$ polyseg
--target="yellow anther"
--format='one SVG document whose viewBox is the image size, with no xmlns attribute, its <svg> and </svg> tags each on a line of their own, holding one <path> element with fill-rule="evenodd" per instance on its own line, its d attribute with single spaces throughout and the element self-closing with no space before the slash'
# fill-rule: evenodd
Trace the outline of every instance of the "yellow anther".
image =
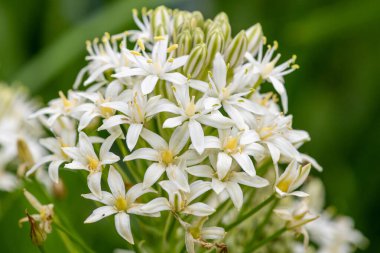
<svg viewBox="0 0 380 253">
<path fill-rule="evenodd" d="M 224 148 L 225 151 L 229 152 L 233 152 L 237 150 L 238 146 L 238 137 L 230 137 L 232 136 L 228 137 L 228 141 L 226 143 L 223 148 Z"/>
<path fill-rule="evenodd" d="M 154 39 L 156 41 L 160 41 L 165 39 L 165 37 L 163 36 L 155 36 Z"/>
<path fill-rule="evenodd" d="M 134 9 L 133 7 L 132 12 L 134 16 L 138 16 L 138 11 L 135 7 Z"/>
<path fill-rule="evenodd" d="M 195 115 L 196 111 L 195 100 L 195 96 L 192 96 L 192 98 L 190 102 L 187 106 L 185 110 L 186 115 L 190 117 Z"/>
<path fill-rule="evenodd" d="M 173 163 L 174 159 L 173 154 L 171 151 L 172 150 L 165 150 L 161 152 L 161 158 L 162 162 L 166 164 L 167 165 Z"/>
<path fill-rule="evenodd" d="M 265 45 L 267 43 L 267 39 L 264 35 L 262 38 L 263 45 L 264 44 Z"/>
<path fill-rule="evenodd" d="M 118 196 L 120 197 L 116 198 L 115 203 L 114 202 L 115 208 L 119 211 L 126 211 L 128 208 L 128 203 L 124 196 Z"/>
<path fill-rule="evenodd" d="M 296 61 L 297 57 L 297 55 L 292 55 L 292 59 L 293 63 Z"/>
<path fill-rule="evenodd" d="M 301 67 L 297 64 L 294 64 L 290 67 L 295 70 L 300 68 Z"/>
<path fill-rule="evenodd" d="M 152 59 L 147 59 L 147 63 L 149 64 L 153 63 Z"/>
<path fill-rule="evenodd" d="M 278 43 L 279 42 L 275 41 L 274 40 L 273 45 L 274 50 L 277 50 L 278 48 Z"/>
<path fill-rule="evenodd" d="M 174 44 L 172 45 L 167 48 L 167 52 L 169 53 L 177 49 L 178 48 L 178 44 Z"/>
<path fill-rule="evenodd" d="M 61 91 L 59 91 L 59 95 L 62 100 L 63 104 L 64 107 L 66 108 L 71 106 L 72 104 L 70 100 L 68 100 L 64 93 Z"/>
<path fill-rule="evenodd" d="M 138 52 L 134 50 L 130 51 L 130 53 L 136 56 L 141 56 L 141 53 Z"/>
<path fill-rule="evenodd" d="M 91 41 L 90 40 L 86 40 L 86 47 L 91 47 Z"/>
<path fill-rule="evenodd" d="M 92 157 L 88 156 L 90 157 L 87 157 L 88 167 L 90 171 L 96 171 L 99 165 L 99 160 L 96 158 Z"/>
<path fill-rule="evenodd" d="M 138 38 L 137 43 L 139 47 L 142 51 L 145 51 L 145 46 L 142 40 L 140 38 L 139 40 Z"/>
<path fill-rule="evenodd" d="M 174 58 L 169 58 L 168 61 L 169 63 L 173 63 L 174 62 Z"/>
</svg>

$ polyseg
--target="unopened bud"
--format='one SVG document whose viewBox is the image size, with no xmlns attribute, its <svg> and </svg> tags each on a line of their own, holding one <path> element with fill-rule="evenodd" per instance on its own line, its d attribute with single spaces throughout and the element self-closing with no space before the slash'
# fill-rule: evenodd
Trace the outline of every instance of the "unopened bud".
<svg viewBox="0 0 380 253">
<path fill-rule="evenodd" d="M 202 29 L 198 27 L 196 27 L 193 32 L 193 46 L 196 46 L 197 45 L 205 42 L 204 33 Z"/>
<path fill-rule="evenodd" d="M 262 28 L 259 22 L 251 27 L 246 31 L 246 35 L 248 40 L 248 46 L 247 51 L 253 54 L 255 54 L 257 51 L 259 47 L 262 40 L 263 35 Z"/>
<path fill-rule="evenodd" d="M 175 55 L 180 56 L 181 56 L 189 54 L 191 50 L 192 46 L 192 37 L 189 30 L 184 30 L 186 31 L 182 31 L 178 36 L 177 44 L 178 44 L 177 54 Z"/>
<path fill-rule="evenodd" d="M 206 36 L 210 33 L 210 29 L 212 26 L 214 22 L 215 21 L 210 20 L 212 19 L 208 19 L 204 22 L 203 29 Z"/>
<path fill-rule="evenodd" d="M 207 40 L 207 44 L 206 42 L 207 48 L 207 52 L 206 65 L 207 65 L 213 61 L 213 59 L 217 52 L 222 52 L 222 49 L 223 51 L 225 41 L 224 40 L 223 34 L 220 30 L 216 30 L 211 34 Z"/>
<path fill-rule="evenodd" d="M 190 23 L 192 28 L 200 27 L 204 27 L 203 26 L 204 19 L 202 13 L 198 11 L 196 11 L 192 13 L 191 21 Z"/>
<path fill-rule="evenodd" d="M 221 12 L 214 18 L 215 24 L 216 22 L 222 31 L 223 33 L 223 35 L 225 42 L 228 42 L 230 38 L 231 34 L 231 28 L 227 14 L 223 12 Z"/>
<path fill-rule="evenodd" d="M 204 44 L 199 44 L 199 45 L 193 48 L 185 65 L 184 66 L 184 73 L 192 78 L 194 78 L 198 76 L 204 66 L 205 61 L 207 56 L 206 45 Z"/>
<path fill-rule="evenodd" d="M 168 33 L 167 28 L 169 24 L 170 19 L 169 10 L 164 6 L 158 6 L 153 12 L 151 17 L 151 21 L 152 29 L 154 33 L 155 36 L 164 35 L 166 35 Z M 158 32 L 156 31 L 159 30 Z"/>
<path fill-rule="evenodd" d="M 242 61 L 247 50 L 248 41 L 244 30 L 243 30 L 237 34 L 231 42 L 225 52 L 224 56 L 226 63 L 229 63 L 232 68 L 234 67 Z"/>
</svg>

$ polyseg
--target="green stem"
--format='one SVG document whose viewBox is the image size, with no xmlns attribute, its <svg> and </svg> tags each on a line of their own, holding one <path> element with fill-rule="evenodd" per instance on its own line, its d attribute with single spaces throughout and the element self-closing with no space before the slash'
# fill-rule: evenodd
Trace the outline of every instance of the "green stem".
<svg viewBox="0 0 380 253">
<path fill-rule="evenodd" d="M 141 251 L 138 245 L 137 244 L 133 244 L 133 246 L 135 253 L 141 253 Z"/>
<path fill-rule="evenodd" d="M 245 214 L 244 214 L 234 222 L 226 227 L 227 232 L 228 231 L 239 225 L 241 223 L 259 211 L 265 206 L 275 199 L 275 195 L 273 193 L 272 195 L 258 205 L 253 209 L 247 213 Z"/>
<path fill-rule="evenodd" d="M 274 209 L 277 205 L 280 199 L 276 198 L 275 200 L 267 212 L 266 215 L 263 220 L 257 227 L 254 234 L 253 239 L 254 242 L 255 240 L 261 232 L 264 227 L 269 221 Z"/>
<path fill-rule="evenodd" d="M 171 228 L 172 224 L 174 221 L 173 216 L 171 212 L 169 212 L 168 215 L 165 225 L 164 229 L 163 238 L 162 236 L 163 241 L 162 243 L 165 247 L 166 249 L 166 241 L 168 237 L 169 229 Z"/>
<path fill-rule="evenodd" d="M 139 182 L 138 181 L 138 175 L 136 175 L 136 173 L 129 162 L 126 161 L 125 163 L 127 167 L 128 173 L 129 171 L 131 181 L 135 183 Z M 117 139 L 116 141 L 119 148 L 121 152 L 124 157 L 128 155 L 128 152 L 124 143 L 121 139 Z"/>
<path fill-rule="evenodd" d="M 270 236 L 264 239 L 258 243 L 253 245 L 253 247 L 252 248 L 247 250 L 246 252 L 250 252 L 251 253 L 265 245 L 267 243 L 273 240 L 274 240 L 280 236 L 286 231 L 287 231 L 287 227 L 285 226 L 274 233 Z"/>
<path fill-rule="evenodd" d="M 85 244 L 81 239 L 76 236 L 75 236 L 65 228 L 58 223 L 60 222 L 55 221 L 54 223 L 56 227 L 72 240 L 72 241 L 76 243 L 80 246 L 85 250 L 85 252 L 91 253 L 95 253 L 95 251 L 94 251 Z"/>
<path fill-rule="evenodd" d="M 38 246 L 39 251 L 42 253 L 46 253 L 46 252 L 43 246 L 41 245 L 42 246 Z"/>
</svg>

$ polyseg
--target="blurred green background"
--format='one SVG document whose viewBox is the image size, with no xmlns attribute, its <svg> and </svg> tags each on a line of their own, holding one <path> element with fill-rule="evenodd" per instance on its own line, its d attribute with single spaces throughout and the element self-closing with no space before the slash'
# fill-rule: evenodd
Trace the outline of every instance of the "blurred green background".
<svg viewBox="0 0 380 253">
<path fill-rule="evenodd" d="M 315 1 L 293 0 L 288 1 L 278 0 L 269 1 L 237 0 L 232 1 L 211 0 L 165 1 L 168 6 L 191 10 L 200 10 L 207 17 L 212 17 L 222 10 L 229 15 L 234 33 L 260 21 L 269 42 L 278 39 L 283 61 L 295 53 L 298 57 L 299 70 L 286 78 L 290 111 L 294 116 L 294 127 L 308 130 L 313 140 L 302 149 L 315 157 L 324 168 L 322 176 L 327 188 L 327 204 L 336 206 L 340 213 L 352 216 L 358 227 L 372 242 L 365 252 L 380 252 L 380 172 L 376 162 L 380 147 L 380 87 L 379 83 L 380 33 L 380 2 L 373 0 L 325 0 Z M 0 79 L 10 82 L 20 81 L 29 87 L 32 93 L 45 102 L 56 96 L 59 90 L 65 90 L 71 87 L 78 72 L 85 63 L 85 41 L 106 32 L 116 33 L 131 28 L 131 7 L 157 6 L 160 1 L 68 0 L 0 0 Z M 93 208 L 93 204 L 80 198 L 79 194 L 87 191 L 85 187 L 74 189 L 68 188 L 67 200 L 57 202 L 58 207 L 72 212 L 66 214 L 83 236 L 98 252 L 110 252 L 111 248 L 103 248 L 108 242 L 124 249 L 127 245 L 112 232 L 105 234 L 100 231 L 113 222 L 112 220 L 84 226 L 82 222 Z M 28 225 L 21 229 L 17 228 L 17 220 L 22 216 L 27 205 L 20 192 L 10 198 L 1 193 L 0 220 L 0 252 L 38 252 L 28 239 Z M 54 252 L 67 252 L 54 232 L 46 247 Z M 64 172 L 63 177 L 72 185 L 86 185 Z M 77 212 L 85 202 L 88 213 Z M 31 188 L 36 192 L 40 190 Z"/>
</svg>

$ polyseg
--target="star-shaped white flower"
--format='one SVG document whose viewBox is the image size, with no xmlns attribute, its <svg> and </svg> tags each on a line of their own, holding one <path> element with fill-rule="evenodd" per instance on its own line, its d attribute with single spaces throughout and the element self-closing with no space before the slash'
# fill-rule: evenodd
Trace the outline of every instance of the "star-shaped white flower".
<svg viewBox="0 0 380 253">
<path fill-rule="evenodd" d="M 63 150 L 73 161 L 65 165 L 65 168 L 76 170 L 85 170 L 89 172 L 87 179 L 88 186 L 92 193 L 101 198 L 101 178 L 103 166 L 115 163 L 120 159 L 118 156 L 110 152 L 110 150 L 116 138 L 118 138 L 118 135 L 110 135 L 102 144 L 100 150 L 99 157 L 94 150 L 93 145 L 89 137 L 84 133 L 80 132 L 79 136 L 78 147 L 64 147 Z"/>
<path fill-rule="evenodd" d="M 166 180 L 159 183 L 162 188 L 168 193 L 169 199 L 162 197 L 156 198 L 144 205 L 141 209 L 146 212 L 153 213 L 169 210 L 176 213 L 180 213 L 197 216 L 207 216 L 213 213 L 215 209 L 208 205 L 201 202 L 191 204 L 191 202 L 204 193 L 211 189 L 210 183 L 199 180 L 194 182 L 190 186 L 190 192 L 185 192 L 178 188 L 177 185 L 170 181 Z"/>
<path fill-rule="evenodd" d="M 130 224 L 130 214 L 133 214 L 149 216 L 156 216 L 160 214 L 154 213 L 148 214 L 141 210 L 143 204 L 139 203 L 136 203 L 136 199 L 142 195 L 149 192 L 154 192 L 154 190 L 148 188 L 143 190 L 141 183 L 133 186 L 126 193 L 124 181 L 120 175 L 111 165 L 108 176 L 108 183 L 111 193 L 104 191 L 102 193 L 102 197 L 100 198 L 92 193 L 88 194 L 83 194 L 82 196 L 88 199 L 98 201 L 105 205 L 94 210 L 90 216 L 85 221 L 85 223 L 93 223 L 111 215 L 115 214 L 115 226 L 119 235 L 133 245 L 134 242 Z"/>
<path fill-rule="evenodd" d="M 281 97 L 283 109 L 286 114 L 288 107 L 288 99 L 286 91 L 284 85 L 284 81 L 283 77 L 298 68 L 298 65 L 294 64 L 296 57 L 294 56 L 290 59 L 283 63 L 278 66 L 275 66 L 281 56 L 278 53 L 273 60 L 272 57 L 275 51 L 278 47 L 278 43 L 275 41 L 273 46 L 268 46 L 268 50 L 266 52 L 263 56 L 263 50 L 264 44 L 262 43 L 259 49 L 256 60 L 250 53 L 246 53 L 246 57 L 253 65 L 253 73 L 257 75 L 264 80 L 272 83 L 274 88 L 278 93 Z"/>
<path fill-rule="evenodd" d="M 261 188 L 266 186 L 270 183 L 267 180 L 258 176 L 251 176 L 244 172 L 239 172 L 231 168 L 224 177 L 220 178 L 218 175 L 216 165 L 214 160 L 212 163 L 213 167 L 206 165 L 197 165 L 187 168 L 187 172 L 192 175 L 199 177 L 204 177 L 212 179 L 211 186 L 214 191 L 218 195 L 225 191 L 231 199 L 235 207 L 240 210 L 243 204 L 243 192 L 239 184 L 245 185 L 251 187 L 257 188 Z"/>
<path fill-rule="evenodd" d="M 181 115 L 166 120 L 163 125 L 164 128 L 174 128 L 184 123 L 182 122 L 188 121 L 188 128 L 192 144 L 199 154 L 203 153 L 205 144 L 204 136 L 204 132 L 201 124 L 219 129 L 226 129 L 231 127 L 235 124 L 231 119 L 224 116 L 217 110 L 220 106 L 218 99 L 210 97 L 204 96 L 195 102 L 195 96 L 190 97 L 189 88 L 186 84 L 182 86 L 174 87 L 174 94 L 178 104 L 178 110 L 173 113 Z"/>
<path fill-rule="evenodd" d="M 254 165 L 250 157 L 251 156 L 260 161 L 264 156 L 265 149 L 258 143 L 259 137 L 257 133 L 253 130 L 249 130 L 240 132 L 235 128 L 230 128 L 232 129 L 219 130 L 219 138 L 214 136 L 205 136 L 205 148 L 211 150 L 210 159 L 214 159 L 217 160 L 216 167 L 219 178 L 224 178 L 230 170 L 233 158 L 245 172 L 251 176 L 256 176 L 256 171 Z"/>
<path fill-rule="evenodd" d="M 161 112 L 172 112 L 177 110 L 176 106 L 167 99 L 161 99 L 160 95 L 148 98 L 145 94 L 144 96 L 138 89 L 134 91 L 130 91 L 130 100 L 126 101 L 117 101 L 105 103 L 104 102 L 103 106 L 116 110 L 123 114 L 118 114 L 110 117 L 104 120 L 102 125 L 97 129 L 100 130 L 109 129 L 119 125 L 125 124 L 129 125 L 129 127 L 126 136 L 127 147 L 132 151 L 137 142 L 144 125 L 148 120 L 157 114 Z"/>
<path fill-rule="evenodd" d="M 139 159 L 145 159 L 153 162 L 148 168 L 144 175 L 143 186 L 145 187 L 149 187 L 156 183 L 161 176 L 165 171 L 168 178 L 182 190 L 187 192 L 190 190 L 187 175 L 185 171 L 186 165 L 185 161 L 178 156 L 187 142 L 189 137 L 189 134 L 187 130 L 187 122 L 184 125 L 176 128 L 171 137 L 169 143 L 168 143 L 160 136 L 146 129 L 142 129 L 141 135 L 144 140 L 149 143 L 152 148 L 141 148 L 136 150 L 124 158 L 124 161 Z"/>
<path fill-rule="evenodd" d="M 130 68 L 124 68 L 114 75 L 114 77 L 118 78 L 136 76 L 141 76 L 145 77 L 141 84 L 141 87 L 143 94 L 148 94 L 152 92 L 157 84 L 158 80 L 164 80 L 176 84 L 184 84 L 188 78 L 177 72 L 172 72 L 172 71 L 181 67 L 186 63 L 188 56 L 183 56 L 176 58 L 172 58 L 172 56 L 176 47 L 168 47 L 168 37 L 156 37 L 157 42 L 154 44 L 151 55 L 142 50 L 142 54 L 135 51 L 126 51 L 126 55 L 135 66 Z M 169 50 L 169 58 L 166 57 Z"/>
</svg>

